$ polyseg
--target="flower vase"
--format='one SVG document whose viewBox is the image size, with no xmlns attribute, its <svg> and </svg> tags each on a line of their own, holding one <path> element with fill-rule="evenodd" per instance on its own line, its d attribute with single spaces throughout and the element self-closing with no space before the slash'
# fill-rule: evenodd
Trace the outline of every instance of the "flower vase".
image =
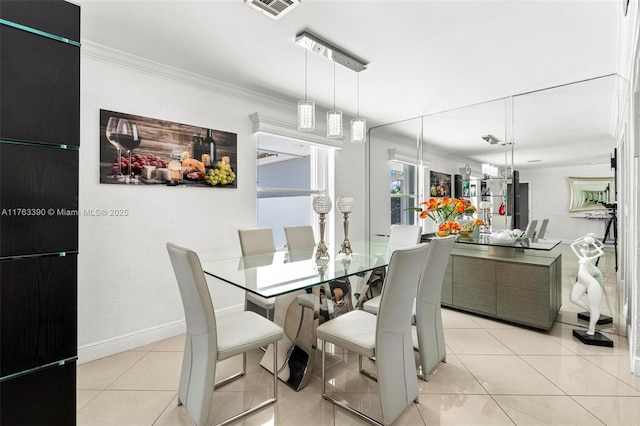
<svg viewBox="0 0 640 426">
<path fill-rule="evenodd" d="M 460 227 L 460 230 L 457 232 L 461 235 L 468 236 L 475 230 L 475 220 L 472 215 L 466 214 L 460 214 L 456 219 L 456 221 Z"/>
<path fill-rule="evenodd" d="M 436 236 L 442 238 L 446 237 L 455 233 L 454 227 L 450 225 L 456 222 L 444 220 L 446 219 L 439 218 L 438 220 L 434 221 L 433 228 L 434 232 Z"/>
</svg>

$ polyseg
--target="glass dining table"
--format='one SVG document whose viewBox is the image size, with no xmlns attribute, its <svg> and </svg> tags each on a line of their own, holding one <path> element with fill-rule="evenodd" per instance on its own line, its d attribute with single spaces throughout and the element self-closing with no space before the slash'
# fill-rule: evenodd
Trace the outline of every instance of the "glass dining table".
<svg viewBox="0 0 640 426">
<path fill-rule="evenodd" d="M 329 247 L 329 257 L 316 259 L 316 248 L 276 252 L 267 254 L 223 259 L 201 263 L 205 274 L 238 288 L 265 298 L 276 298 L 274 314 L 274 321 L 285 329 L 285 336 L 278 346 L 278 378 L 297 391 L 304 387 L 311 375 L 316 345 L 315 329 L 320 323 L 353 309 L 372 272 L 386 266 L 389 260 L 388 244 L 370 241 L 351 241 L 352 254 L 346 255 L 339 253 L 340 246 Z M 262 358 L 261 365 L 271 372 L 273 352 L 270 346 Z"/>
</svg>

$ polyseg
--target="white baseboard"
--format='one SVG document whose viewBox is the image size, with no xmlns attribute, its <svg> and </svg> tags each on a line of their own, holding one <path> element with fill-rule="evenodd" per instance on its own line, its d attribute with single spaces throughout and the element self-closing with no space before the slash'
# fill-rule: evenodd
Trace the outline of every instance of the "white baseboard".
<svg viewBox="0 0 640 426">
<path fill-rule="evenodd" d="M 185 319 L 147 329 L 103 340 L 78 347 L 78 359 L 77 363 L 81 364 L 129 350 L 152 343 L 183 334 L 186 330 Z M 224 316 L 243 309 L 243 305 L 239 305 L 216 311 L 217 316 Z"/>
<path fill-rule="evenodd" d="M 165 339 L 185 333 L 185 320 L 180 320 L 174 322 L 112 338 L 84 345 L 78 348 L 78 364 L 80 364 L 109 356 L 121 352 L 129 350 Z"/>
</svg>

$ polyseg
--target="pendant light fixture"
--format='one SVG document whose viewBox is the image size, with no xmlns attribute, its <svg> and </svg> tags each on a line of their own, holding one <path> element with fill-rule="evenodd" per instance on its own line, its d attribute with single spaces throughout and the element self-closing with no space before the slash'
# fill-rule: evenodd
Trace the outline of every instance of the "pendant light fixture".
<svg viewBox="0 0 640 426">
<path fill-rule="evenodd" d="M 333 109 L 328 111 L 327 112 L 327 137 L 336 139 L 338 138 L 342 138 L 343 132 L 342 111 L 336 110 L 335 107 L 336 88 L 335 69 L 335 62 L 333 63 L 334 81 L 334 90 L 333 97 L 334 95 Z"/>
<path fill-rule="evenodd" d="M 310 132 L 315 130 L 315 102 L 307 100 L 307 51 L 305 48 L 305 95 L 304 100 L 298 101 L 298 130 L 301 131 Z"/>
<path fill-rule="evenodd" d="M 334 90 L 333 109 L 327 112 L 327 138 L 342 139 L 343 134 L 342 111 L 336 110 L 335 104 L 336 94 L 336 85 L 335 64 L 337 63 L 357 73 L 366 69 L 368 64 L 367 62 L 351 54 L 313 34 L 307 31 L 302 31 L 296 35 L 295 40 L 297 44 L 322 56 L 331 60 L 334 64 Z M 366 141 L 366 119 L 359 117 L 359 79 L 358 81 L 358 116 L 351 121 L 351 141 L 355 143 L 361 143 Z M 298 122 L 299 130 L 303 130 L 301 124 L 301 103 L 306 101 L 306 78 L 305 80 L 305 101 L 298 102 Z"/>
<path fill-rule="evenodd" d="M 356 118 L 351 119 L 351 143 L 366 143 L 366 118 L 359 116 L 359 72 L 357 72 L 357 111 Z"/>
</svg>

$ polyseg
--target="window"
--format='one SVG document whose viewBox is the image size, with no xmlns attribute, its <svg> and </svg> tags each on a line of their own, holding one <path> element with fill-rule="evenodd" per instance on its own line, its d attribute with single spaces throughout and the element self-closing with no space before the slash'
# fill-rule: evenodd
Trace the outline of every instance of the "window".
<svg viewBox="0 0 640 426">
<path fill-rule="evenodd" d="M 415 222 L 415 212 L 406 210 L 416 206 L 416 185 L 415 166 L 409 164 L 396 161 L 390 161 L 390 188 L 391 224 L 413 225 Z"/>
<path fill-rule="evenodd" d="M 284 226 L 311 225 L 317 228 L 318 222 L 312 208 L 312 199 L 315 195 L 324 194 L 333 195 L 333 149 L 310 144 L 303 141 L 280 137 L 270 134 L 258 134 L 257 166 L 257 227 L 268 227 L 273 229 L 276 247 L 285 247 Z M 324 240 L 330 245 L 330 239 L 333 234 L 333 221 L 328 221 Z M 320 230 L 314 229 L 316 237 Z"/>
</svg>

